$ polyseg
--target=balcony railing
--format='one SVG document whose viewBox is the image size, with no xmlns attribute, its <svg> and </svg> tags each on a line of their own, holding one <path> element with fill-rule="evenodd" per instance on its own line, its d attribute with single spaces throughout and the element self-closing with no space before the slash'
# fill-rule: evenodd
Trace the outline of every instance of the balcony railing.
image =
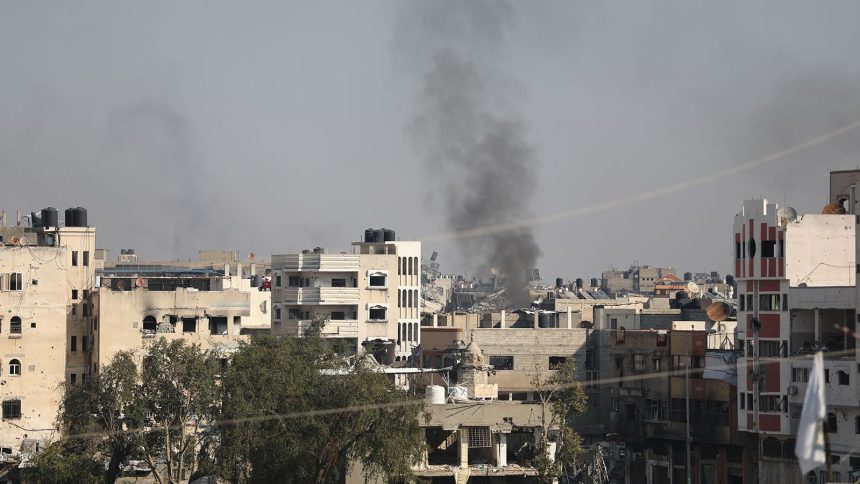
<svg viewBox="0 0 860 484">
<path fill-rule="evenodd" d="M 358 337 L 359 320 L 331 320 L 325 322 L 321 334 L 328 337 Z M 297 335 L 302 335 L 312 324 L 313 320 L 288 320 L 288 325 L 295 325 Z"/>
<path fill-rule="evenodd" d="M 286 288 L 277 290 L 275 296 L 277 302 L 291 304 L 358 304 L 359 300 L 359 289 L 346 287 L 306 287 L 304 288 Z"/>
<path fill-rule="evenodd" d="M 281 257 L 275 256 L 272 261 L 275 269 L 290 271 L 310 271 L 333 272 L 354 272 L 358 271 L 359 265 L 359 254 L 291 254 Z"/>
</svg>

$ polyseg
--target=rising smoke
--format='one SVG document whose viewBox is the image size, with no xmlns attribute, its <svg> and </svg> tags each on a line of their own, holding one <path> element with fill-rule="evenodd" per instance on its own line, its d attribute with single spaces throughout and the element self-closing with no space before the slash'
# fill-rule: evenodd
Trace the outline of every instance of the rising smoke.
<svg viewBox="0 0 860 484">
<path fill-rule="evenodd" d="M 506 90 L 516 82 L 502 73 L 488 60 L 496 57 L 512 19 L 512 9 L 506 2 L 490 1 L 464 2 L 420 2 L 403 17 L 403 42 L 424 74 L 419 108 L 411 127 L 412 134 L 436 186 L 440 188 L 449 230 L 456 232 L 522 219 L 528 215 L 536 185 L 537 158 L 528 142 L 522 119 Z M 481 277 L 495 275 L 504 281 L 508 296 L 513 304 L 528 303 L 528 270 L 535 267 L 541 253 L 531 228 L 526 228 L 461 240 L 457 244 L 463 258 L 471 264 Z M 422 27 L 435 30 L 424 37 Z"/>
</svg>

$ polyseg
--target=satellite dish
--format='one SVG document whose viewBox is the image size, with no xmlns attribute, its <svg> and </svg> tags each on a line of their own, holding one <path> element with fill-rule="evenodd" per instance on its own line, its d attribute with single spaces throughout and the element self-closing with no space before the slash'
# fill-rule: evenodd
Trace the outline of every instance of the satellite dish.
<svg viewBox="0 0 860 484">
<path fill-rule="evenodd" d="M 13 236 L 10 238 L 10 242 L 13 244 L 17 244 L 19 241 L 19 237 L 17 236 Z"/>
<path fill-rule="evenodd" d="M 706 312 L 709 318 L 715 322 L 724 321 L 730 318 L 732 308 L 729 304 L 723 301 L 713 301 L 707 308 Z"/>
<path fill-rule="evenodd" d="M 25 246 L 23 245 L 28 245 L 28 240 L 26 237 L 22 236 L 18 241 L 19 245 Z"/>
<path fill-rule="evenodd" d="M 827 205 L 823 208 L 821 213 L 827 215 L 834 214 L 845 214 L 846 212 L 845 208 L 838 202 L 834 202 Z"/>
<path fill-rule="evenodd" d="M 697 295 L 701 293 L 701 289 L 700 288 L 696 283 L 692 281 L 688 281 L 687 285 L 686 286 L 687 292 L 692 295 Z"/>
<path fill-rule="evenodd" d="M 784 226 L 792 222 L 796 221 L 798 216 L 797 212 L 794 208 L 790 207 L 780 207 L 777 212 L 777 218 L 779 226 Z"/>
</svg>

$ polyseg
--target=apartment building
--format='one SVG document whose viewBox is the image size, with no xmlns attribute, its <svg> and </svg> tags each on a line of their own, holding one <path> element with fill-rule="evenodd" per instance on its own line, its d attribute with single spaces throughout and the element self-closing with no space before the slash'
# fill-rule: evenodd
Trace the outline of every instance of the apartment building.
<svg viewBox="0 0 860 484">
<path fill-rule="evenodd" d="M 66 210 L 65 224 L 61 222 L 56 208 L 48 208 L 26 217 L 18 217 L 13 226 L 7 226 L 5 211 L 0 226 L 0 363 L 0 399 L 3 403 L 0 417 L 0 451 L 7 455 L 36 451 L 52 437 L 55 428 L 61 384 L 86 378 L 91 371 L 86 355 L 90 348 L 84 336 L 93 318 L 91 298 L 97 261 L 95 257 L 95 228 L 87 226 L 86 210 L 82 208 Z"/>
<path fill-rule="evenodd" d="M 326 320 L 321 335 L 341 342 L 347 350 L 357 352 L 363 349 L 373 352 L 385 362 L 406 361 L 420 343 L 421 293 L 421 243 L 417 241 L 397 241 L 393 229 L 367 229 L 363 241 L 354 243 L 352 252 L 331 253 L 321 248 L 290 254 L 272 255 L 272 334 L 301 337 L 314 320 L 321 318 Z"/>
<path fill-rule="evenodd" d="M 835 480 L 860 477 L 860 454 L 856 445 L 860 438 L 860 357 L 854 336 L 857 330 L 857 219 L 857 192 L 855 183 L 860 171 L 831 172 L 830 204 L 819 214 L 800 214 L 764 200 L 746 200 L 734 221 L 734 263 L 738 287 L 739 347 L 743 350 L 738 377 L 738 428 L 757 434 L 760 444 L 762 478 L 766 481 L 802 482 L 793 453 L 794 443 L 813 354 L 818 351 L 824 352 L 828 413 L 827 422 Z"/>
</svg>

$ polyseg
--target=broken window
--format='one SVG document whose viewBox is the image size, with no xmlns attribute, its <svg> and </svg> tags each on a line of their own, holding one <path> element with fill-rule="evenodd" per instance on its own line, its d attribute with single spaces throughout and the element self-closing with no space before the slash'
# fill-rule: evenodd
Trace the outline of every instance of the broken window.
<svg viewBox="0 0 860 484">
<path fill-rule="evenodd" d="M 333 278 L 331 281 L 331 287 L 347 287 L 346 280 L 345 278 Z"/>
<path fill-rule="evenodd" d="M 196 333 L 197 318 L 182 318 L 182 325 L 184 333 Z"/>
<path fill-rule="evenodd" d="M 150 315 L 145 317 L 143 321 L 143 331 L 157 332 L 157 322 L 154 316 Z"/>
<path fill-rule="evenodd" d="M 23 290 L 22 277 L 22 273 L 10 273 L 9 278 L 9 291 L 19 291 Z"/>
<path fill-rule="evenodd" d="M 17 316 L 13 316 L 10 321 L 10 333 L 15 334 L 20 334 L 22 331 L 22 327 L 21 318 Z"/>
<path fill-rule="evenodd" d="M 567 362 L 567 357 L 563 356 L 549 356 L 549 369 L 554 370 L 563 365 Z"/>
<path fill-rule="evenodd" d="M 211 335 L 226 335 L 228 331 L 227 322 L 227 317 L 209 317 L 209 327 Z"/>
<path fill-rule="evenodd" d="M 383 321 L 387 319 L 387 309 L 383 306 L 374 306 L 369 309 L 369 319 L 374 320 Z"/>
<path fill-rule="evenodd" d="M 21 364 L 19 360 L 17 359 L 12 359 L 9 363 L 9 374 L 13 376 L 20 376 L 21 372 Z"/>
<path fill-rule="evenodd" d="M 486 448 L 491 447 L 491 438 L 490 429 L 487 427 L 468 427 L 468 444 L 469 448 Z"/>
<path fill-rule="evenodd" d="M 489 356 L 489 364 L 494 367 L 495 370 L 514 370 L 514 356 Z"/>
<path fill-rule="evenodd" d="M 2 419 L 21 419 L 21 401 L 16 399 L 17 400 L 4 400 L 2 404 Z"/>
</svg>

